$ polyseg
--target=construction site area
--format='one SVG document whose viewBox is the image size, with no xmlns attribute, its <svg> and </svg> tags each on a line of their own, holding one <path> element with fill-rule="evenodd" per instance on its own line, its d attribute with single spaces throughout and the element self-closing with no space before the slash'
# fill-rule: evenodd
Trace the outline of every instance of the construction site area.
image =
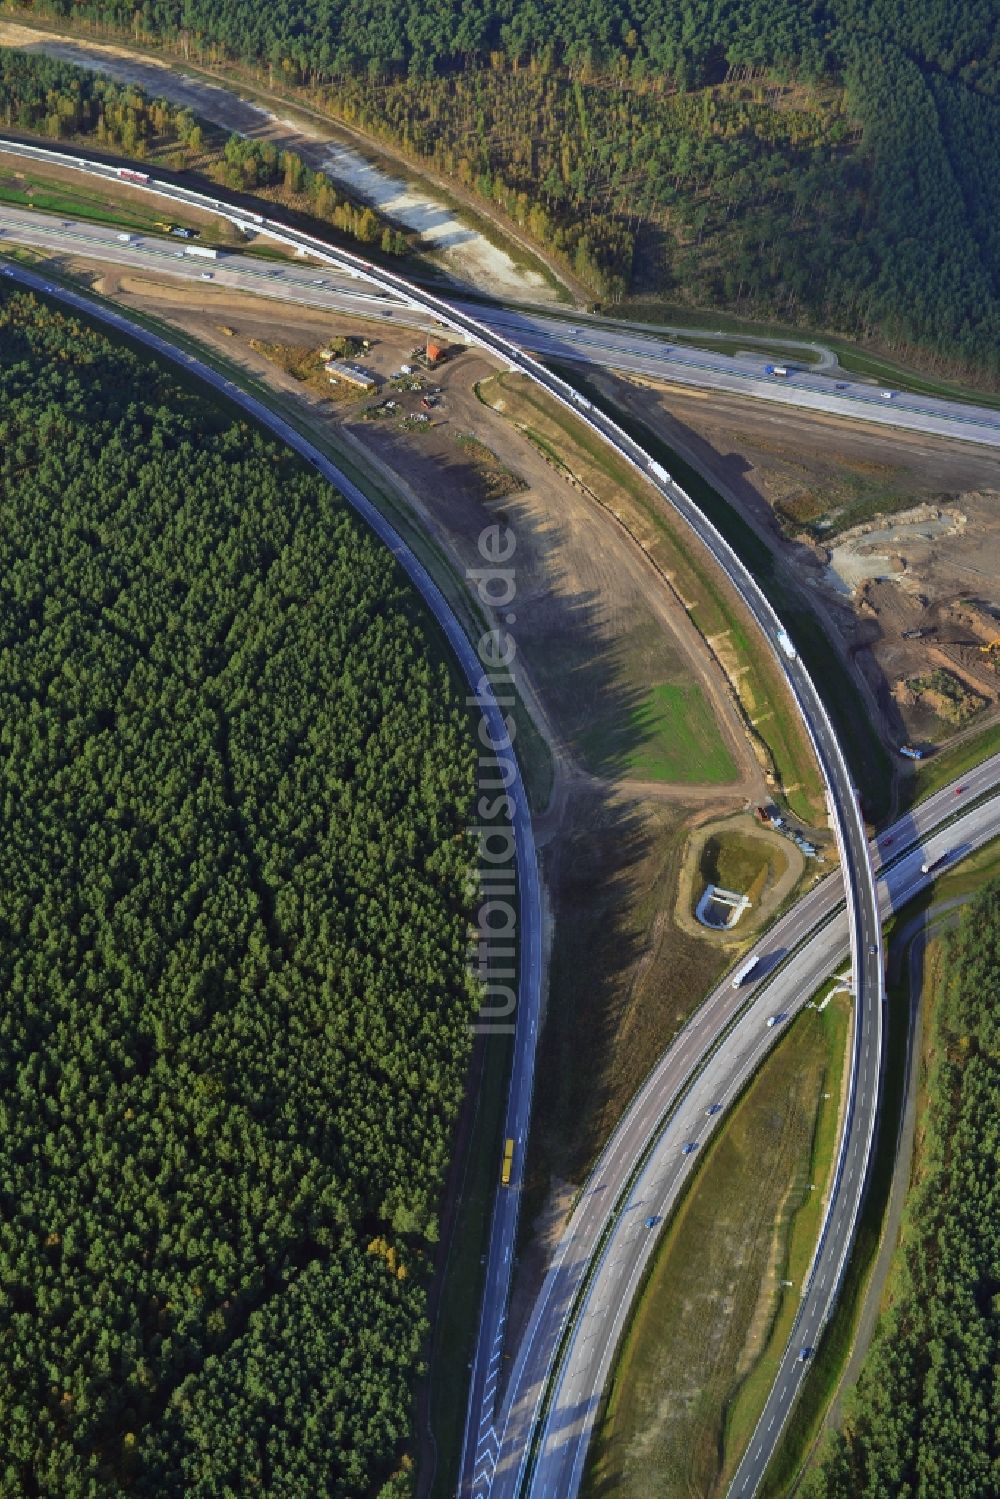
<svg viewBox="0 0 1000 1499">
<path fill-rule="evenodd" d="M 834 643 L 858 669 L 885 744 L 928 754 L 968 728 L 979 729 L 1000 718 L 1000 469 L 995 454 L 947 440 L 750 403 L 722 392 L 708 393 L 607 377 L 602 382 L 627 409 L 651 425 L 681 456 L 695 463 L 750 522 L 809 597 Z"/>
</svg>

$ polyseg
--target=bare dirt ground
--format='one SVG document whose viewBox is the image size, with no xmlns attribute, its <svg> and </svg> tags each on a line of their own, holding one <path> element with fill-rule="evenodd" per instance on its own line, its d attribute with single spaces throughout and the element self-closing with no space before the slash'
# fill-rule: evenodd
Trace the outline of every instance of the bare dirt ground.
<svg viewBox="0 0 1000 1499">
<path fill-rule="evenodd" d="M 942 745 L 972 722 L 978 728 L 1000 712 L 1000 652 L 982 649 L 1000 636 L 1000 465 L 994 456 L 960 444 L 903 432 L 882 432 L 843 420 L 768 408 L 719 393 L 696 395 L 679 387 L 631 386 L 628 402 L 743 511 L 802 586 L 855 670 L 875 722 L 889 746 L 908 742 Z"/>
</svg>

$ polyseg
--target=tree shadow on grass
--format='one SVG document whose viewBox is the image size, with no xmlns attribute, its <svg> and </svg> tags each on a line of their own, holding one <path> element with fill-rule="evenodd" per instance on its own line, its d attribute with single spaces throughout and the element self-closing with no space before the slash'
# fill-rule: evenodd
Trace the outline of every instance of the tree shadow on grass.
<svg viewBox="0 0 1000 1499">
<path fill-rule="evenodd" d="M 364 439 L 422 495 L 435 497 L 424 502 L 467 569 L 487 567 L 475 543 L 486 527 L 511 528 L 516 549 L 504 567 L 510 570 L 512 597 L 495 605 L 496 626 L 508 630 L 515 643 L 518 659 L 530 676 L 560 742 L 578 764 L 595 776 L 612 780 L 627 775 L 636 756 L 656 736 L 658 716 L 648 711 L 648 691 L 628 679 L 626 651 L 612 634 L 611 601 L 593 589 L 579 586 L 570 575 L 572 552 L 567 525 L 539 512 L 538 501 L 516 492 L 493 499 L 484 494 L 481 468 L 459 448 L 452 454 L 421 450 L 418 440 L 405 441 L 395 431 L 365 423 Z M 553 484 L 564 482 L 553 475 Z"/>
<path fill-rule="evenodd" d="M 541 1148 L 533 1157 L 538 1173 L 529 1180 L 528 1189 L 542 1199 L 554 1174 L 579 1182 L 602 1141 L 609 1108 L 616 1100 L 615 1053 L 632 995 L 631 977 L 646 948 L 646 936 L 635 914 L 640 872 L 651 847 L 649 833 L 638 805 L 597 789 L 580 794 L 573 809 L 573 820 L 552 871 L 551 892 L 557 920 L 550 975 L 548 1014 L 540 1052 L 538 1074 L 545 1082 L 536 1095 L 536 1118 Z"/>
</svg>

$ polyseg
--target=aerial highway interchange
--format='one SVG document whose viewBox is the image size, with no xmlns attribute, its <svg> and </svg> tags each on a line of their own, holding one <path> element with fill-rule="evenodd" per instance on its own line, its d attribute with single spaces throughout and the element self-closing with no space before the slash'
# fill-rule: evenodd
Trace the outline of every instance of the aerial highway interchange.
<svg viewBox="0 0 1000 1499">
<path fill-rule="evenodd" d="M 819 692 L 756 579 L 688 494 L 615 422 L 519 346 L 445 300 L 349 252 L 333 248 L 315 236 L 226 201 L 126 170 L 128 184 L 154 196 L 211 210 L 242 228 L 309 255 L 436 317 L 444 325 L 521 372 L 572 412 L 659 492 L 719 564 L 760 627 L 764 641 L 781 668 L 818 761 L 844 875 L 857 1019 L 853 1032 L 845 1128 L 840 1141 L 835 1185 L 826 1209 L 826 1222 L 844 1213 L 852 1233 L 863 1192 L 876 1117 L 877 1090 L 860 1089 L 862 1056 L 880 1077 L 884 981 L 877 899 L 866 834 L 856 790 Z M 499 1452 L 497 1432 L 499 1376 L 517 1230 L 523 1149 L 497 1198 L 487 1261 L 479 1335 L 472 1365 L 468 1411 L 459 1481 L 460 1492 L 487 1492 Z M 527 1140 L 537 1039 L 538 986 L 520 994 L 505 1136 L 519 1143 Z M 59 158 L 80 172 L 101 178 L 120 178 L 120 170 L 80 158 Z M 861 1170 L 845 1175 L 842 1163 L 861 1140 Z M 839 1282 L 839 1273 L 826 1295 L 832 1304 Z M 530 927 L 521 933 L 521 944 L 530 939 Z"/>
<path fill-rule="evenodd" d="M 788 375 L 767 374 L 776 367 L 762 355 L 724 354 L 672 342 L 669 336 L 616 327 L 591 318 L 462 301 L 461 296 L 448 297 L 452 309 L 501 337 L 549 359 L 612 369 L 711 390 L 735 392 L 768 402 L 791 405 L 829 415 L 1000 447 L 1000 412 L 989 408 L 894 390 L 850 379 L 835 367 L 828 373 L 806 366 L 786 365 Z M 251 290 L 258 295 L 308 306 L 346 309 L 364 317 L 422 327 L 420 313 L 429 311 L 417 286 L 410 302 L 389 301 L 377 285 L 363 285 L 334 266 L 321 278 L 304 265 L 267 263 L 236 251 L 224 251 L 210 267 L 186 257 L 175 241 L 138 233 L 126 247 L 112 229 L 93 224 L 63 220 L 4 205 L 0 210 L 0 229 L 27 244 L 132 267 L 143 266 L 184 280 L 211 278 L 228 287 Z M 0 153 L 53 159 L 87 170 L 87 160 L 0 137 Z M 167 195 L 192 201 L 199 195 L 171 186 Z M 114 169 L 91 163 L 94 174 L 114 179 Z"/>
<path fill-rule="evenodd" d="M 219 200 L 215 210 L 280 242 L 302 248 L 342 277 L 334 287 L 301 267 L 263 268 L 248 257 L 229 257 L 218 270 L 233 282 L 319 305 L 353 305 L 384 316 L 383 296 L 403 300 L 402 320 L 414 323 L 414 312 L 444 324 L 524 372 L 595 429 L 675 507 L 724 569 L 752 610 L 792 689 L 824 773 L 846 886 L 847 914 L 827 935 L 819 967 L 805 959 L 810 943 L 740 997 L 741 1013 L 731 1028 L 732 985 L 709 998 L 680 1038 L 690 1051 L 667 1064 L 676 1090 L 697 1073 L 667 1130 L 662 1131 L 630 1191 L 653 1205 L 652 1218 L 659 1223 L 696 1158 L 673 1152 L 665 1170 L 659 1150 L 671 1127 L 705 1118 L 705 1109 L 734 1096 L 777 1034 L 761 1021 L 763 1003 L 793 1014 L 829 970 L 828 958 L 852 955 L 856 1016 L 847 1121 L 817 1256 L 782 1369 L 733 1490 L 751 1495 L 767 1464 L 805 1370 L 798 1353 L 805 1337 L 816 1342 L 833 1306 L 861 1200 L 878 1109 L 883 991 L 880 915 L 868 845 L 853 785 L 818 693 L 755 581 L 685 494 L 622 430 L 520 347 L 632 369 L 626 358 L 670 363 L 719 385 L 710 353 L 664 350 L 657 341 L 579 327 L 546 334 L 546 322 L 504 312 L 495 328 L 486 310 L 449 302 L 277 221 L 247 214 Z M 518 1190 L 531 1107 L 540 965 L 534 854 L 526 802 L 519 787 L 516 824 L 521 885 L 521 991 L 506 1131 L 518 1146 L 510 1188 L 498 1194 L 471 1391 L 461 1492 L 547 1495 L 567 1499 L 576 1492 L 603 1383 L 642 1266 L 656 1239 L 638 1214 L 622 1211 L 610 1232 L 600 1217 L 618 1202 L 613 1176 L 584 1195 L 585 1204 L 599 1187 L 590 1254 L 599 1246 L 597 1266 L 569 1330 L 565 1358 L 553 1367 L 572 1299 L 567 1267 L 590 1265 L 586 1237 L 561 1250 L 506 1385 L 502 1381 L 505 1318 L 517 1224 Z M 95 250 L 90 230 L 71 223 L 41 230 L 34 214 L 5 218 L 14 236 L 54 235 L 57 248 L 125 263 L 170 259 L 170 274 L 208 275 L 156 241 L 126 247 L 101 234 L 105 256 Z M 950 435 L 1000 443 L 1000 422 L 994 413 L 953 406 L 945 416 L 909 398 L 873 408 L 872 419 L 942 432 L 941 420 L 953 423 Z M 319 464 L 394 551 L 439 616 L 434 585 L 364 498 L 323 459 Z M 796 910 L 765 939 L 792 948 L 811 928 L 822 902 L 818 898 L 803 916 Z M 226 390 L 312 462 L 318 459 L 298 435 L 232 387 Z M 896 865 L 879 891 L 881 903 L 902 898 L 893 880 L 915 885 L 910 859 Z M 468 677 L 470 646 L 449 611 L 443 627 Z M 672 1085 L 664 1079 L 667 1095 L 643 1089 L 622 1127 L 644 1100 L 661 1125 Z M 93 303 L 17 269 L 16 278 L 93 310 Z M 171 185 L 150 184 L 150 190 L 181 201 L 210 200 Z M 988 831 L 963 821 L 959 832 L 971 847 L 996 831 Z M 644 1117 L 633 1142 L 640 1155 L 648 1151 L 652 1123 Z M 735 376 L 746 390 L 763 377 L 757 361 L 753 373 Z M 725 1053 L 713 1045 L 725 1018 Z M 126 319 L 102 309 L 98 315 L 125 327 Z M 495 744 L 503 730 L 486 712 Z M 834 905 L 841 891 L 823 898 Z"/>
</svg>

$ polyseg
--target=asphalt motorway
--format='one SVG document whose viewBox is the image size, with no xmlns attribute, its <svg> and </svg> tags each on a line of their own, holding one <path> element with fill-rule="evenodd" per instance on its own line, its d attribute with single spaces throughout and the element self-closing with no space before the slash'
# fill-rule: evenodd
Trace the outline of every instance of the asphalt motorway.
<svg viewBox="0 0 1000 1499">
<path fill-rule="evenodd" d="M 770 929 L 746 957 L 759 959 L 757 973 L 736 992 L 728 978 L 711 994 L 670 1046 L 623 1118 L 583 1188 L 533 1308 L 504 1393 L 501 1450 L 493 1487 L 494 1499 L 529 1493 L 537 1499 L 575 1499 L 603 1392 L 636 1289 L 655 1246 L 659 1228 L 698 1161 L 698 1152 L 786 1024 L 766 1025 L 770 1014 L 793 1016 L 848 955 L 840 873 L 829 876 Z M 999 754 L 933 796 L 882 834 L 871 852 L 883 868 L 879 885 L 881 915 L 916 892 L 924 853 L 959 855 L 1000 832 L 1000 797 L 964 815 L 961 809 L 995 791 L 1000 778 Z M 831 1219 L 778 1381 L 733 1493 L 751 1494 L 776 1443 L 807 1366 L 798 1362 L 800 1348 L 814 1346 L 832 1306 L 834 1283 L 850 1238 L 849 1191 Z M 861 1139 L 857 1134 L 843 1166 L 849 1188 L 862 1168 Z M 873 1055 L 868 1052 L 867 1087 L 874 1091 Z M 696 1144 L 696 1150 L 685 1156 L 684 1144 Z M 859 1110 L 869 1101 L 859 1092 Z"/>
<path fill-rule="evenodd" d="M 881 1051 L 881 993 L 880 931 L 874 883 L 862 817 L 844 758 L 819 694 L 754 577 L 683 489 L 619 426 L 568 384 L 515 344 L 448 303 L 352 253 L 331 247 L 319 238 L 229 203 L 129 169 L 126 180 L 151 195 L 208 209 L 238 225 L 318 259 L 425 312 L 526 375 L 579 418 L 662 495 L 713 556 L 749 608 L 788 683 L 817 756 L 844 872 L 853 967 L 859 1015 L 849 1082 L 848 1127 L 841 1144 L 842 1160 L 855 1126 L 869 1147 L 874 1127 L 874 1111 L 855 1122 L 854 1107 L 862 1049 L 874 1045 L 877 1076 Z M 495 1207 L 496 1228 L 488 1255 L 485 1301 L 472 1377 L 460 1490 L 461 1494 L 488 1494 L 499 1451 L 493 1425 L 498 1378 L 492 1366 L 502 1357 L 503 1327 L 517 1217 L 518 1193 L 501 1190 Z M 518 1024 L 510 1099 L 530 1098 L 531 1082 L 525 1087 L 518 1073 L 522 1063 L 533 1073 L 536 1034 L 523 1023 Z M 63 163 L 100 180 L 121 180 L 113 167 L 41 148 L 7 145 L 7 149 Z M 514 1139 L 527 1135 L 527 1116 L 522 1129 L 508 1130 Z"/>
<path fill-rule="evenodd" d="M 670 343 L 669 336 L 611 327 L 581 317 L 464 303 L 458 297 L 450 303 L 454 310 L 523 348 L 561 362 L 608 368 L 699 388 L 736 393 L 773 403 L 990 446 L 1000 446 L 1000 411 L 895 390 L 887 400 L 879 387 L 851 379 L 835 369 L 832 376 L 808 367 L 790 365 L 784 378 L 766 374 L 771 361 L 752 354 L 729 355 Z M 362 289 L 346 275 L 317 277 L 315 269 L 293 264 L 278 265 L 226 250 L 213 263 L 186 255 L 176 241 L 137 232 L 125 247 L 112 229 L 81 221 L 65 220 L 6 205 L 0 208 L 0 229 L 21 243 L 134 268 L 142 267 L 179 279 L 199 281 L 207 274 L 221 286 L 251 291 L 264 297 L 324 309 L 346 310 L 364 318 L 427 329 L 436 321 L 413 306 L 394 305 L 383 293 Z M 0 153 L 10 144 L 0 141 Z"/>
<path fill-rule="evenodd" d="M 191 283 L 207 304 L 211 294 L 202 284 L 206 275 L 219 286 L 278 301 L 327 310 L 347 311 L 367 320 L 390 321 L 419 329 L 435 327 L 437 321 L 391 299 L 388 294 L 367 288 L 347 274 L 290 260 L 277 262 L 233 251 L 220 251 L 216 261 L 186 252 L 182 240 L 134 231 L 128 243 L 121 242 L 119 231 L 83 221 L 63 219 L 3 203 L 0 207 L 0 249 L 4 240 L 116 266 L 134 274 L 142 271 Z"/>
<path fill-rule="evenodd" d="M 766 373 L 775 361 L 763 355 L 714 353 L 708 350 L 671 344 L 667 336 L 605 326 L 598 322 L 571 321 L 554 314 L 533 314 L 501 308 L 471 309 L 484 323 L 542 357 L 645 375 L 681 384 L 750 396 L 756 399 L 847 418 L 1000 447 L 1000 411 L 894 390 L 883 396 L 885 388 L 854 380 L 840 370 L 825 375 L 810 367 L 786 363 L 786 377 Z"/>
<path fill-rule="evenodd" d="M 352 481 L 289 424 L 220 374 L 103 304 L 47 282 L 44 277 L 16 266 L 4 272 L 15 284 L 49 296 L 151 348 L 244 409 L 261 426 L 280 439 L 331 482 L 390 551 L 424 599 L 454 653 L 487 733 L 480 739 L 486 772 L 492 776 L 494 760 L 503 767 L 504 783 L 511 804 L 517 878 L 518 989 L 513 1076 L 505 1117 L 505 1134 L 523 1146 L 529 1123 L 541 979 L 541 909 L 535 844 L 526 794 L 511 744 L 509 722 L 502 713 L 483 663 L 438 586 L 395 530 Z M 497 1195 L 486 1276 L 480 1349 L 503 1329 L 525 1151 L 516 1150 L 511 1186 Z M 492 1391 L 489 1360 L 478 1359 L 473 1373 L 473 1391 Z M 480 1017 L 480 1028 L 507 1032 L 511 1027 L 510 1016 L 493 1021 L 485 1010 Z"/>
</svg>

